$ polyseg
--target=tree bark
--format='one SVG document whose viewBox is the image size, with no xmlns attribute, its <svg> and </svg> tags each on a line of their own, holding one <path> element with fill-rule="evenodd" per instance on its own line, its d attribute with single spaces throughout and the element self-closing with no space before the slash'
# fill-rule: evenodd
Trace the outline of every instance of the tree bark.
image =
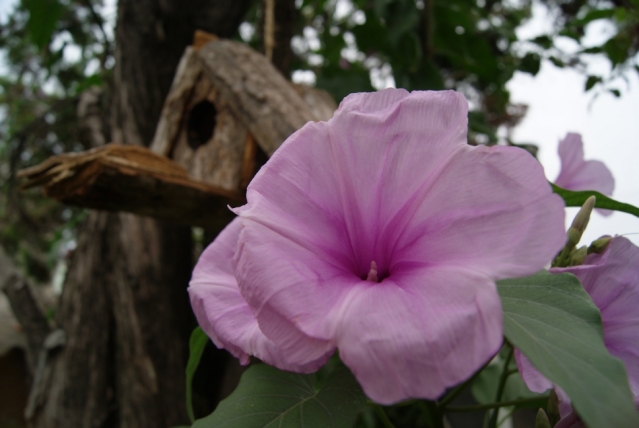
<svg viewBox="0 0 639 428">
<path fill-rule="evenodd" d="M 273 64 L 282 74 L 288 78 L 290 77 L 291 62 L 293 58 L 293 52 L 291 46 L 291 42 L 295 29 L 297 14 L 297 9 L 295 5 L 295 0 L 274 0 L 274 22 L 275 26 L 274 31 L 274 41 L 275 43 L 272 55 L 272 60 Z"/>
<path fill-rule="evenodd" d="M 79 232 L 78 247 L 73 256 L 56 317 L 56 324 L 66 333 L 66 345 L 49 353 L 42 377 L 42 386 L 32 393 L 34 405 L 31 416 L 31 425 L 39 427 L 165 427 L 188 422 L 184 405 L 184 367 L 191 316 L 186 291 L 192 265 L 191 233 L 189 228 L 170 226 L 157 221 L 126 214 L 91 212 Z M 227 38 L 234 33 L 248 5 L 248 0 L 221 0 L 213 3 L 203 0 L 184 2 L 176 0 L 119 0 L 118 7 L 111 129 L 114 142 L 147 146 L 151 142 L 157 121 L 179 59 L 197 27 Z"/>
<path fill-rule="evenodd" d="M 234 34 L 250 2 L 249 0 L 224 0 L 213 2 L 206 0 L 194 0 L 187 2 L 176 0 L 120 0 L 118 4 L 118 20 L 116 30 L 116 63 L 114 71 L 115 83 L 112 125 L 114 125 L 113 141 L 147 146 L 151 142 L 164 101 L 170 87 L 177 66 L 185 48 L 191 44 L 195 30 L 200 29 L 224 37 L 229 37 Z"/>
<path fill-rule="evenodd" d="M 27 353 L 27 357 L 31 372 L 35 369 L 36 361 L 42 344 L 47 336 L 50 332 L 50 326 L 44 315 L 31 290 L 31 286 L 0 246 L 0 289 L 7 297 L 10 305 L 26 337 Z"/>
</svg>

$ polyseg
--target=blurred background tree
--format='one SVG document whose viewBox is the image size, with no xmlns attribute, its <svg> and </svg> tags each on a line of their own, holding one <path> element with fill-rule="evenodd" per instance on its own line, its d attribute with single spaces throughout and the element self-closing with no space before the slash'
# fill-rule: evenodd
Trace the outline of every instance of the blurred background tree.
<svg viewBox="0 0 639 428">
<path fill-rule="evenodd" d="M 68 253 L 75 249 L 79 223 L 87 230 L 86 212 L 41 197 L 37 192 L 19 192 L 14 173 L 58 153 L 82 150 L 114 140 L 148 146 L 180 54 L 189 43 L 190 35 L 198 28 L 243 41 L 268 54 L 281 72 L 290 78 L 327 90 L 338 102 L 348 93 L 378 89 L 392 85 L 409 89 L 455 89 L 465 94 L 472 108 L 469 117 L 471 144 L 498 144 L 497 130 L 513 128 L 525 115 L 526 106 L 512 103 L 506 85 L 517 70 L 536 75 L 544 58 L 558 67 L 570 67 L 587 75 L 586 61 L 591 55 L 605 56 L 611 65 L 609 75 L 589 75 L 584 90 L 622 95 L 612 83 L 630 73 L 639 72 L 639 0 L 553 0 L 545 2 L 553 17 L 553 31 L 530 40 L 519 40 L 516 30 L 531 18 L 531 0 L 274 0 L 238 2 L 239 7 L 227 8 L 224 2 L 191 2 L 187 8 L 176 0 L 132 2 L 123 0 L 117 5 L 103 0 L 17 0 L 4 4 L 0 24 L 0 244 L 35 284 L 63 286 Z M 598 46 L 582 44 L 589 24 L 605 19 L 616 31 Z M 185 231 L 171 231 L 182 245 L 172 249 L 188 256 L 178 264 L 186 266 L 193 262 L 193 244 Z M 181 343 L 161 343 L 158 338 L 147 339 L 159 351 L 186 350 L 187 334 L 176 333 Z M 143 273 L 137 271 L 126 279 L 131 285 L 163 275 L 152 262 Z M 100 223 L 104 237 L 91 228 L 97 240 L 108 240 L 109 230 L 120 230 L 112 218 L 99 223 L 95 217 L 92 225 Z M 265 38 L 265 6 L 273 5 L 274 38 Z M 573 53 L 558 48 L 557 39 L 570 38 L 581 47 Z M 185 298 L 187 271 L 174 275 L 185 281 L 170 285 Z M 103 270 L 118 269 L 116 260 L 104 259 Z M 201 402 L 204 412 L 215 404 L 215 398 Z M 181 376 L 182 367 L 177 367 L 171 376 Z M 73 262 L 80 265 L 84 262 L 80 254 Z M 116 418 L 102 424 L 114 427 Z M 158 335 L 156 330 L 143 333 Z"/>
<path fill-rule="evenodd" d="M 15 255 L 30 277 L 39 282 L 48 282 L 56 260 L 71 240 L 74 226 L 80 214 L 79 210 L 65 207 L 40 197 L 34 193 L 20 193 L 15 182 L 15 172 L 24 166 L 39 163 L 50 155 L 87 149 L 90 144 L 82 126 L 78 126 L 77 110 L 81 93 L 90 88 L 102 88 L 113 65 L 113 30 L 108 28 L 97 4 L 89 2 L 36 1 L 15 2 L 12 9 L 6 8 L 0 30 L 0 166 L 2 192 L 0 196 L 0 243 L 11 253 Z"/>
</svg>

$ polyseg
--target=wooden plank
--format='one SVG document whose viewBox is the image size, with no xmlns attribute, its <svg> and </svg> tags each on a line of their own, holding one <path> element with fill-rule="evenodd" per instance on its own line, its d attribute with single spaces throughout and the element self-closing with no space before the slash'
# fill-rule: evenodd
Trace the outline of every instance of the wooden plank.
<svg viewBox="0 0 639 428">
<path fill-rule="evenodd" d="M 153 151 L 168 157 L 177 136 L 180 130 L 180 125 L 185 114 L 195 85 L 202 74 L 202 70 L 194 48 L 188 46 L 180 61 L 169 93 L 164 103 L 163 107 L 154 138 L 150 146 Z"/>
<path fill-rule="evenodd" d="M 42 186 L 44 195 L 65 203 L 89 208 L 113 211 L 124 211 L 147 216 L 174 223 L 204 227 L 219 227 L 229 222 L 234 216 L 226 206 L 238 206 L 244 203 L 244 196 L 190 178 L 184 169 L 167 158 L 142 147 L 111 144 L 90 151 L 51 157 L 40 165 L 19 172 L 18 177 L 22 182 L 23 188 Z"/>
</svg>

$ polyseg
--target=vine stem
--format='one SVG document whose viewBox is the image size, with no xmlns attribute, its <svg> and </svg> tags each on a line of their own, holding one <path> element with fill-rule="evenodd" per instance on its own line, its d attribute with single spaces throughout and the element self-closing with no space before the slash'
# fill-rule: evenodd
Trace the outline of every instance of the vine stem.
<svg viewBox="0 0 639 428">
<path fill-rule="evenodd" d="M 382 406 L 375 404 L 374 407 L 378 415 L 386 428 L 395 428 L 394 424 L 391 422 L 384 410 Z"/>
<path fill-rule="evenodd" d="M 495 402 L 500 402 L 502 396 L 505 389 L 506 383 L 508 378 L 511 373 L 508 368 L 514 354 L 514 347 L 510 345 L 510 348 L 504 363 L 504 367 L 501 374 L 497 392 Z M 492 414 L 487 428 L 496 428 L 497 424 L 499 410 L 497 409 L 492 412 Z"/>
<path fill-rule="evenodd" d="M 430 401 L 420 401 L 419 404 L 422 410 L 422 411 L 429 421 L 429 426 L 432 428 L 444 428 L 443 414 L 441 409 L 436 402 Z"/>
<path fill-rule="evenodd" d="M 437 402 L 437 406 L 443 411 L 445 411 L 447 406 L 465 390 L 475 379 L 483 370 L 487 366 L 489 365 L 493 358 L 491 358 L 478 370 L 467 380 L 453 389 L 452 391 L 441 400 Z"/>
</svg>

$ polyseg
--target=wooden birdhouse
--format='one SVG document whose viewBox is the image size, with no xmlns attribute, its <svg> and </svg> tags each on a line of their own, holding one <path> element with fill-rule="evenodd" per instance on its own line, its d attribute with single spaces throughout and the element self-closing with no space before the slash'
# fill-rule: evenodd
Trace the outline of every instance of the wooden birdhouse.
<svg viewBox="0 0 639 428">
<path fill-rule="evenodd" d="M 19 173 L 25 187 L 42 186 L 44 194 L 60 201 L 89 208 L 130 212 L 189 225 L 218 228 L 229 221 L 228 203 L 236 206 L 243 203 L 246 187 L 253 176 L 285 139 L 309 121 L 329 120 L 337 106 L 329 95 L 322 91 L 287 81 L 265 57 L 243 44 L 198 32 L 193 46 L 186 49 L 165 102 L 154 139 L 148 149 L 138 146 L 111 144 L 84 152 L 59 155 Z"/>
<path fill-rule="evenodd" d="M 255 173 L 286 137 L 310 120 L 329 120 L 337 106 L 326 92 L 287 82 L 265 57 L 243 44 L 226 40 L 219 40 L 214 36 L 198 32 L 193 46 L 187 49 L 181 61 L 165 104 L 151 149 L 155 152 L 166 156 L 185 168 L 191 177 L 229 191 L 242 193 Z"/>
</svg>

